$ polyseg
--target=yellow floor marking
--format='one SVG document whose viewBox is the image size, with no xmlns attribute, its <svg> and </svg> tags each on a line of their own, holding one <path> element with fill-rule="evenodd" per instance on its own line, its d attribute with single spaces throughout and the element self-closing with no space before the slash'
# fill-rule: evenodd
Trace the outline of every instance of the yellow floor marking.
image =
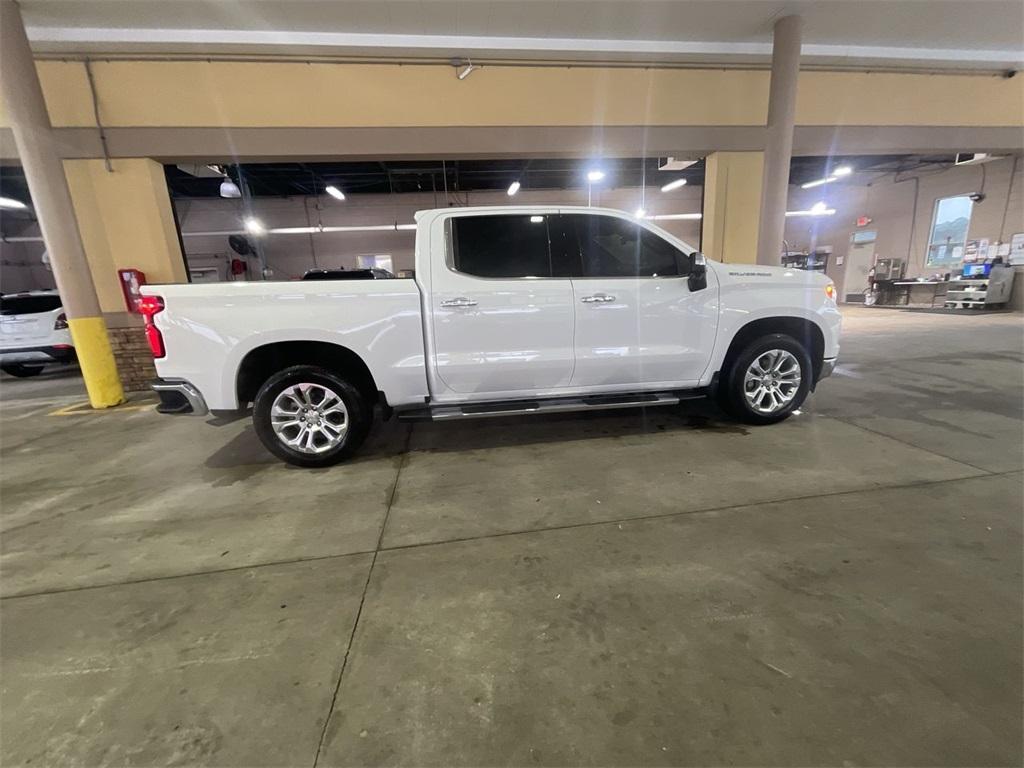
<svg viewBox="0 0 1024 768">
<path fill-rule="evenodd" d="M 131 403 L 103 409 L 93 409 L 89 401 L 85 401 L 60 408 L 49 413 L 48 416 L 68 416 L 85 415 L 103 413 L 121 413 L 148 410 L 154 409 L 157 404 L 155 401 L 150 401 L 138 403 Z"/>
</svg>

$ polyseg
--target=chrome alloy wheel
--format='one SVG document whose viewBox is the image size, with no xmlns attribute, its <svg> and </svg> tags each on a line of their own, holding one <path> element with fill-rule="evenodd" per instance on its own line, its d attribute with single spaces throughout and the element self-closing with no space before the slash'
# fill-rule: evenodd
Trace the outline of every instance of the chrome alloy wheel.
<svg viewBox="0 0 1024 768">
<path fill-rule="evenodd" d="M 799 361 L 792 353 L 781 349 L 773 349 L 760 354 L 748 367 L 744 379 L 744 393 L 747 403 L 755 412 L 763 414 L 773 414 L 784 408 L 792 401 L 800 387 L 801 373 Z"/>
<path fill-rule="evenodd" d="M 276 397 L 271 407 L 271 426 L 278 439 L 292 449 L 309 454 L 321 454 L 334 448 L 343 442 L 349 426 L 348 411 L 340 396 L 321 384 L 309 383 L 299 383 L 282 390 Z"/>
</svg>

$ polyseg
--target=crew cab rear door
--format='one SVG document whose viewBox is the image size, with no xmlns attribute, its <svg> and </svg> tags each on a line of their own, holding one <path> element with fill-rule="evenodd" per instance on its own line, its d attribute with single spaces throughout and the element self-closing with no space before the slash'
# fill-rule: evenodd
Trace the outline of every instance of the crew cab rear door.
<svg viewBox="0 0 1024 768">
<path fill-rule="evenodd" d="M 438 380 L 452 393 L 491 399 L 530 395 L 567 386 L 572 376 L 574 307 L 571 280 L 552 278 L 548 228 L 549 215 L 518 213 L 491 214 L 474 212 L 450 217 L 445 224 L 446 248 L 431 255 L 431 287 L 427 309 L 432 320 L 434 369 Z M 446 393 L 435 391 L 435 398 L 443 400 Z"/>
<path fill-rule="evenodd" d="M 565 213 L 560 216 L 567 249 L 579 249 L 580 266 L 572 281 L 575 313 L 575 364 L 570 386 L 593 388 L 642 388 L 694 386 L 706 368 L 712 354 L 717 326 L 718 290 L 713 282 L 701 290 L 691 290 L 687 275 L 679 272 L 687 257 L 676 245 L 626 215 Z"/>
</svg>

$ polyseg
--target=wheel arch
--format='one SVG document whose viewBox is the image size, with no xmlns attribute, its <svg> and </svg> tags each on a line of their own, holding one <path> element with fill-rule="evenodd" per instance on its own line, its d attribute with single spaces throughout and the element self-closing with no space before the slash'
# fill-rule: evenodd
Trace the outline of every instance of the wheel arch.
<svg viewBox="0 0 1024 768">
<path fill-rule="evenodd" d="M 347 347 L 330 342 L 311 340 L 287 340 L 267 343 L 249 350 L 240 361 L 235 379 L 235 392 L 241 407 L 254 400 L 261 385 L 277 372 L 296 365 L 310 365 L 320 367 L 343 376 L 350 381 L 371 404 L 376 402 L 381 395 L 370 369 L 359 355 Z"/>
<path fill-rule="evenodd" d="M 824 359 L 825 339 L 823 330 L 815 321 L 806 318 L 791 316 L 771 316 L 750 321 L 741 327 L 732 338 L 719 370 L 722 376 L 729 370 L 734 360 L 749 343 L 760 337 L 775 333 L 780 333 L 793 337 L 806 348 L 811 358 L 813 373 L 811 388 L 813 388 L 820 374 Z"/>
</svg>

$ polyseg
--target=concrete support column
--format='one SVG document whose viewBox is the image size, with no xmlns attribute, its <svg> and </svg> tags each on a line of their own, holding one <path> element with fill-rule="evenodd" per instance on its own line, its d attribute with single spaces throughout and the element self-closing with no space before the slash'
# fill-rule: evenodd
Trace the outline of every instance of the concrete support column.
<svg viewBox="0 0 1024 768">
<path fill-rule="evenodd" d="M 760 206 L 764 160 L 762 152 L 716 152 L 706 158 L 701 247 L 706 256 L 717 261 L 728 263 L 756 263 Z"/>
<path fill-rule="evenodd" d="M 799 16 L 787 16 L 776 22 L 773 35 L 773 50 L 768 109 L 760 224 L 757 254 L 757 264 L 776 265 L 781 261 L 792 149 L 801 44 L 802 20 Z"/>
<path fill-rule="evenodd" d="M 101 159 L 65 160 L 63 164 L 82 240 L 108 330 L 111 344 L 123 386 L 127 390 L 144 390 L 156 375 L 151 352 L 145 339 L 140 317 L 127 312 L 117 273 L 118 268 L 142 269 L 150 283 L 182 283 L 188 280 L 162 164 L 148 158 L 112 159 L 112 174 Z"/>
<path fill-rule="evenodd" d="M 124 396 L 92 277 L 77 225 L 68 186 L 56 147 L 42 91 L 18 6 L 11 0 L 0 0 L 0 88 L 50 260 L 57 286 L 60 292 L 91 404 L 95 408 L 111 407 L 124 401 Z"/>
</svg>

